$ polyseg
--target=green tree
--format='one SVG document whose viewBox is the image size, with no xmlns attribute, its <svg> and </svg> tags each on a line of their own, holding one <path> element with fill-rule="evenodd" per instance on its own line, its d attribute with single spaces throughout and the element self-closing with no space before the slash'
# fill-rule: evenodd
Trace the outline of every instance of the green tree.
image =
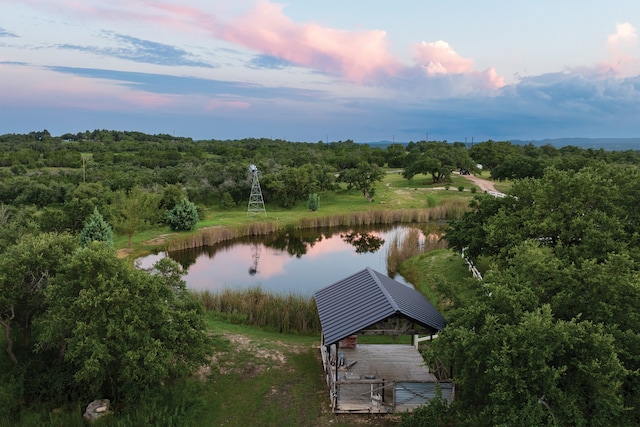
<svg viewBox="0 0 640 427">
<path fill-rule="evenodd" d="M 529 178 L 541 178 L 544 172 L 545 164 L 542 160 L 524 155 L 520 154 L 512 154 L 505 157 L 500 164 L 494 167 L 491 171 L 491 178 L 502 181 L 507 179 L 511 180 Z"/>
<path fill-rule="evenodd" d="M 120 400 L 134 400 L 145 389 L 159 387 L 168 380 L 184 377 L 206 361 L 210 346 L 205 331 L 203 308 L 192 297 L 181 278 L 181 267 L 169 259 L 157 264 L 155 274 L 129 268 L 105 243 L 95 242 L 74 253 L 63 271 L 59 272 L 45 291 L 47 311 L 39 318 L 37 348 L 39 352 L 56 354 L 68 374 L 69 387 L 85 398 L 98 395 Z"/>
<path fill-rule="evenodd" d="M 512 249 L 527 239 L 533 239 L 547 246 L 559 256 L 575 262 L 592 258 L 602 261 L 611 253 L 620 253 L 633 246 L 635 233 L 640 231 L 638 217 L 632 201 L 637 191 L 632 188 L 640 183 L 638 173 L 620 170 L 616 167 L 602 165 L 596 168 L 588 167 L 577 172 L 546 169 L 543 178 L 516 181 L 510 191 L 514 197 L 508 197 L 501 201 L 484 200 L 474 206 L 472 211 L 463 215 L 461 220 L 452 222 L 451 235 L 455 248 L 474 246 L 473 255 L 496 255 L 501 259 L 506 259 Z"/>
<path fill-rule="evenodd" d="M 24 352 L 29 346 L 33 319 L 43 312 L 45 307 L 43 292 L 49 284 L 51 279 L 65 266 L 66 261 L 77 246 L 77 240 L 68 234 L 43 233 L 34 235 L 28 234 L 22 237 L 16 244 L 9 247 L 0 258 L 0 323 L 4 330 L 4 335 L 7 347 L 7 353 L 14 364 L 18 364 L 19 353 L 14 349 L 14 344 L 18 344 Z"/>
<path fill-rule="evenodd" d="M 405 179 L 411 180 L 415 175 L 420 174 L 431 175 L 433 183 L 443 182 L 448 181 L 452 172 L 458 168 L 473 170 L 473 162 L 464 148 L 454 144 L 433 141 L 431 142 L 421 142 L 416 144 L 409 154 L 406 161 L 406 166 L 402 174 Z"/>
<path fill-rule="evenodd" d="M 79 236 L 81 245 L 85 246 L 94 241 L 99 241 L 106 242 L 109 246 L 113 246 L 113 231 L 111 227 L 104 219 L 96 207 L 85 223 L 84 227 L 81 231 Z"/>
<path fill-rule="evenodd" d="M 145 191 L 139 187 L 133 187 L 128 194 L 123 191 L 119 192 L 117 199 L 114 203 L 113 211 L 114 217 L 114 226 L 117 231 L 128 236 L 128 244 L 130 247 L 133 234 L 147 228 L 158 221 L 158 211 L 159 197 L 156 195 Z"/>
<path fill-rule="evenodd" d="M 477 259 L 481 255 L 491 253 L 492 249 L 488 247 L 487 240 L 487 231 L 484 225 L 497 214 L 502 209 L 507 208 L 509 204 L 517 201 L 512 198 L 498 198 L 488 195 L 476 195 L 469 203 L 469 210 L 463 215 L 450 221 L 445 231 L 448 246 L 460 252 L 464 249 L 466 255 L 473 259 Z"/>
<path fill-rule="evenodd" d="M 640 222 L 635 207 L 640 179 L 636 170 L 595 163 L 577 171 L 546 169 L 543 178 L 516 181 L 511 190 L 515 196 L 496 200 L 487 195 L 475 199 L 473 209 L 452 223 L 445 238 L 458 249 L 465 248 L 470 254 L 487 256 L 492 265 L 474 295 L 462 301 L 451 298 L 456 304 L 445 333 L 433 345 L 434 353 L 453 367 L 457 386 L 455 408 L 474 425 L 496 425 L 502 420 L 503 425 L 638 425 L 640 402 L 637 391 L 640 387 L 640 328 L 637 321 L 640 316 L 640 255 L 636 249 Z"/>
<path fill-rule="evenodd" d="M 170 211 L 184 199 L 187 197 L 186 193 L 181 185 L 175 184 L 170 184 L 163 188 L 162 195 L 159 204 L 159 208 L 168 211 Z"/>
<path fill-rule="evenodd" d="M 624 382 L 629 373 L 617 355 L 620 351 L 611 329 L 603 324 L 576 318 L 565 320 L 556 318 L 549 304 L 542 303 L 538 286 L 544 286 L 548 279 L 561 281 L 552 267 L 532 271 L 529 266 L 515 265 L 507 270 L 486 275 L 483 286 L 479 287 L 472 300 L 452 313 L 447 328 L 430 347 L 429 358 L 437 357 L 453 369 L 456 386 L 456 397 L 454 404 L 460 424 L 479 426 L 513 425 L 532 426 L 580 425 L 589 426 L 609 425 L 626 414 L 624 400 L 625 391 Z M 528 251 L 528 259 L 535 258 L 535 265 L 543 264 L 543 253 L 534 254 Z"/>
<path fill-rule="evenodd" d="M 224 192 L 222 195 L 218 204 L 219 207 L 224 210 L 228 210 L 232 208 L 235 204 L 233 198 L 229 192 Z"/>
<path fill-rule="evenodd" d="M 482 165 L 484 169 L 491 171 L 503 162 L 508 155 L 521 154 L 520 148 L 507 141 L 495 141 L 489 140 L 487 141 L 474 144 L 469 150 L 469 154 L 473 159 L 475 163 Z"/>
<path fill-rule="evenodd" d="M 393 168 L 402 168 L 406 165 L 407 152 L 405 147 L 401 144 L 396 143 L 389 145 L 386 149 L 385 154 L 386 160 L 388 167 Z"/>
<path fill-rule="evenodd" d="M 189 231 L 194 229 L 199 219 L 197 208 L 194 204 L 186 199 L 183 199 L 171 209 L 167 215 L 167 222 L 173 231 Z"/>
<path fill-rule="evenodd" d="M 385 172 L 378 165 L 365 162 L 359 162 L 355 168 L 342 169 L 336 181 L 346 183 L 349 190 L 354 188 L 362 192 L 363 196 L 372 201 L 375 183 L 382 181 L 385 175 Z"/>
</svg>

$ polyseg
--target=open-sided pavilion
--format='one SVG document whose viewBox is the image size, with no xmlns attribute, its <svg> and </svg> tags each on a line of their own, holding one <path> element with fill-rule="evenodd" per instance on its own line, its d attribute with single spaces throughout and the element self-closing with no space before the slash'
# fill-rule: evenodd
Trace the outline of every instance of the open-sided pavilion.
<svg viewBox="0 0 640 427">
<path fill-rule="evenodd" d="M 454 392 L 452 382 L 440 382 L 428 369 L 418 349 L 418 336 L 425 335 L 432 337 L 446 326 L 445 319 L 423 294 L 372 269 L 367 268 L 315 292 L 315 297 L 322 328 L 321 353 L 326 380 L 330 391 L 332 410 L 336 413 L 386 413 L 410 411 L 432 399 L 439 391 L 444 398 L 451 400 Z M 370 335 L 412 335 L 412 344 L 357 344 L 357 336 Z"/>
</svg>

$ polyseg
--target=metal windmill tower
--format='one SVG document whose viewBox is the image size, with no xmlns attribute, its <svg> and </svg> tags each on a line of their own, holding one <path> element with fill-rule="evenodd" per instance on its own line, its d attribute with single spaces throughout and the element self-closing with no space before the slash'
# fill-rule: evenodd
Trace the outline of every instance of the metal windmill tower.
<svg viewBox="0 0 640 427">
<path fill-rule="evenodd" d="M 249 168 L 249 170 L 252 176 L 252 183 L 251 192 L 249 200 L 247 214 L 259 212 L 263 212 L 266 217 L 266 211 L 265 207 L 262 193 L 258 178 L 259 172 L 256 166 L 252 164 Z"/>
</svg>

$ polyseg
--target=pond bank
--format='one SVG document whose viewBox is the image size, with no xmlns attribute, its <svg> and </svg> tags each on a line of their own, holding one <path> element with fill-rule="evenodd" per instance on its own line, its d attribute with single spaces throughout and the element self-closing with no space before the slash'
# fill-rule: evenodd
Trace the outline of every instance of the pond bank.
<svg viewBox="0 0 640 427">
<path fill-rule="evenodd" d="M 250 224 L 240 225 L 235 227 L 219 226 L 206 227 L 198 230 L 192 234 L 168 239 L 163 245 L 159 245 L 158 249 L 169 251 L 174 251 L 214 245 L 221 242 L 241 237 L 263 235 L 289 228 L 300 229 L 327 227 L 344 227 L 368 225 L 388 225 L 400 223 L 424 223 L 455 218 L 462 214 L 467 208 L 467 203 L 459 200 L 450 200 L 435 208 L 413 209 L 379 210 L 372 211 L 349 213 L 328 216 L 306 217 L 292 224 L 286 224 L 267 218 L 260 218 Z"/>
<path fill-rule="evenodd" d="M 221 242 L 241 237 L 264 235 L 289 228 L 298 229 L 330 227 L 369 225 L 389 225 L 399 223 L 425 223 L 433 221 L 453 219 L 461 215 L 468 207 L 468 201 L 453 199 L 445 201 L 440 205 L 432 208 L 398 209 L 379 209 L 361 212 L 351 212 L 340 214 L 323 216 L 305 217 L 292 223 L 284 223 L 277 218 L 257 218 L 251 223 L 232 226 L 222 225 L 215 225 L 201 228 L 191 233 L 162 233 L 157 236 L 142 243 L 145 249 L 124 248 L 118 249 L 118 257 L 123 258 L 137 258 L 148 254 L 153 251 L 174 251 L 214 245 Z"/>
</svg>

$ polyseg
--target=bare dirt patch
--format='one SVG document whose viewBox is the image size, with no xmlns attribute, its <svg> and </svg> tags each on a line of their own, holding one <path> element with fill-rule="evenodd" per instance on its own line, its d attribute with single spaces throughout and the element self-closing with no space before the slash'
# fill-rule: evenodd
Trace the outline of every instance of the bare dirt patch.
<svg viewBox="0 0 640 427">
<path fill-rule="evenodd" d="M 146 241 L 142 242 L 143 245 L 154 246 L 162 245 L 164 243 L 169 239 L 167 238 L 173 235 L 171 234 L 164 234 L 155 237 Z"/>
<path fill-rule="evenodd" d="M 216 366 L 221 374 L 236 373 L 240 374 L 244 378 L 250 378 L 255 376 L 266 370 L 275 368 L 282 369 L 287 369 L 288 362 L 286 354 L 298 353 L 306 349 L 300 346 L 291 345 L 278 341 L 269 341 L 266 346 L 261 341 L 254 341 L 242 335 L 229 334 L 225 334 L 221 337 L 228 340 L 230 344 L 230 350 L 214 353 L 211 358 L 211 365 Z"/>
<path fill-rule="evenodd" d="M 124 249 L 119 249 L 117 252 L 117 257 L 121 259 L 128 257 L 132 252 L 133 254 L 133 249 L 131 248 L 122 248 Z"/>
<path fill-rule="evenodd" d="M 492 181 L 478 177 L 474 175 L 463 175 L 461 176 L 470 181 L 475 185 L 483 192 L 496 191 L 494 184 Z"/>
</svg>

